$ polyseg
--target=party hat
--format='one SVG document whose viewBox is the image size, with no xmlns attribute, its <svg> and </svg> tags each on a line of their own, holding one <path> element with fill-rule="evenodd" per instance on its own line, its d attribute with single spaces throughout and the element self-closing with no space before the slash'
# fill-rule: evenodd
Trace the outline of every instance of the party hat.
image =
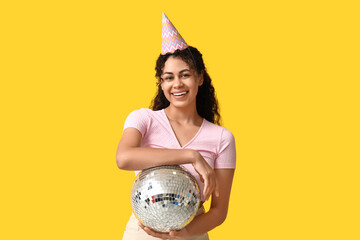
<svg viewBox="0 0 360 240">
<path fill-rule="evenodd" d="M 162 45 L 161 54 L 164 55 L 167 53 L 172 53 L 176 50 L 178 49 L 182 50 L 188 47 L 187 43 L 185 41 L 171 22 L 165 14 L 163 12 L 162 19 Z"/>
</svg>

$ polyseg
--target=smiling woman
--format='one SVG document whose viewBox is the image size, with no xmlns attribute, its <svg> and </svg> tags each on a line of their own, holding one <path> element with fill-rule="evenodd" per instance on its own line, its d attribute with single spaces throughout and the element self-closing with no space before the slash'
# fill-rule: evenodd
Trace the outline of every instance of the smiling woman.
<svg viewBox="0 0 360 240">
<path fill-rule="evenodd" d="M 212 196 L 210 211 L 205 213 L 203 206 L 199 209 L 194 220 L 181 230 L 167 233 L 158 233 L 140 224 L 138 226 L 135 216 L 131 216 L 124 233 L 123 239 L 183 239 L 204 240 L 208 239 L 208 231 L 223 223 L 226 218 L 236 160 L 235 142 L 232 133 L 220 125 L 220 115 L 214 89 L 202 58 L 202 54 L 195 48 L 187 45 L 168 19 L 163 14 L 163 38 L 170 37 L 163 42 L 163 49 L 156 63 L 156 76 L 158 80 L 158 93 L 152 102 L 151 109 L 142 109 L 134 111 L 127 117 L 124 127 L 123 135 L 120 141 L 117 152 L 117 164 L 120 169 L 129 170 L 135 170 L 136 175 L 140 170 L 152 167 L 164 165 L 180 165 L 187 169 L 195 178 L 198 183 L 201 193 L 202 204 Z M 168 27 L 173 31 L 170 35 L 166 32 Z M 174 44 L 169 46 L 169 42 L 174 41 Z"/>
</svg>

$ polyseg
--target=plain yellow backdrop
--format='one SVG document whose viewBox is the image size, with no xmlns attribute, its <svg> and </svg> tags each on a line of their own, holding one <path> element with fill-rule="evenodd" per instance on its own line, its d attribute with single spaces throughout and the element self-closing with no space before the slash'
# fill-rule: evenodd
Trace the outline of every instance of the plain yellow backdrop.
<svg viewBox="0 0 360 240">
<path fill-rule="evenodd" d="M 164 11 L 187 42 L 201 51 L 217 92 L 224 124 L 235 135 L 237 150 L 237 166 L 227 219 L 224 224 L 210 232 L 211 239 L 277 240 L 310 239 L 360 239 L 359 178 L 359 79 L 359 9 L 358 1 L 194 1 L 43 1 L 1 1 L 0 6 L 0 81 L 1 130 L 0 175 L 1 184 L 0 211 L 0 239 L 8 240 L 17 239 L 121 239 L 125 225 L 131 213 L 129 195 L 134 173 L 116 169 L 115 155 L 125 118 L 133 110 L 148 106 L 155 92 L 155 61 L 161 51 L 161 15 Z"/>
</svg>

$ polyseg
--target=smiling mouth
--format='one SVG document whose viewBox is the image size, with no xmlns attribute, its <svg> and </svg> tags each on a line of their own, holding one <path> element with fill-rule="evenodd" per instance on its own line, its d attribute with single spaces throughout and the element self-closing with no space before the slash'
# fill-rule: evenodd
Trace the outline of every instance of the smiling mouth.
<svg viewBox="0 0 360 240">
<path fill-rule="evenodd" d="M 185 95 L 189 92 L 187 91 L 183 91 L 185 92 L 175 93 L 173 93 L 171 94 L 178 97 L 181 96 Z"/>
</svg>

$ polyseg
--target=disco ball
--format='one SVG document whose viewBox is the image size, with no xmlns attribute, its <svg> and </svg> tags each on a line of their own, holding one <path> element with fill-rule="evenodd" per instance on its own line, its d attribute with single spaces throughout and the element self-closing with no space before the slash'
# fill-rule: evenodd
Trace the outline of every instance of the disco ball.
<svg viewBox="0 0 360 240">
<path fill-rule="evenodd" d="M 143 170 L 136 176 L 131 193 L 131 199 L 132 209 L 135 216 L 144 226 L 148 227 L 157 232 L 168 232 L 171 230 L 179 230 L 183 228 L 193 220 L 200 204 L 200 191 L 195 178 L 183 168 L 177 165 L 172 165 L 168 166 L 163 166 L 155 167 Z"/>
</svg>

